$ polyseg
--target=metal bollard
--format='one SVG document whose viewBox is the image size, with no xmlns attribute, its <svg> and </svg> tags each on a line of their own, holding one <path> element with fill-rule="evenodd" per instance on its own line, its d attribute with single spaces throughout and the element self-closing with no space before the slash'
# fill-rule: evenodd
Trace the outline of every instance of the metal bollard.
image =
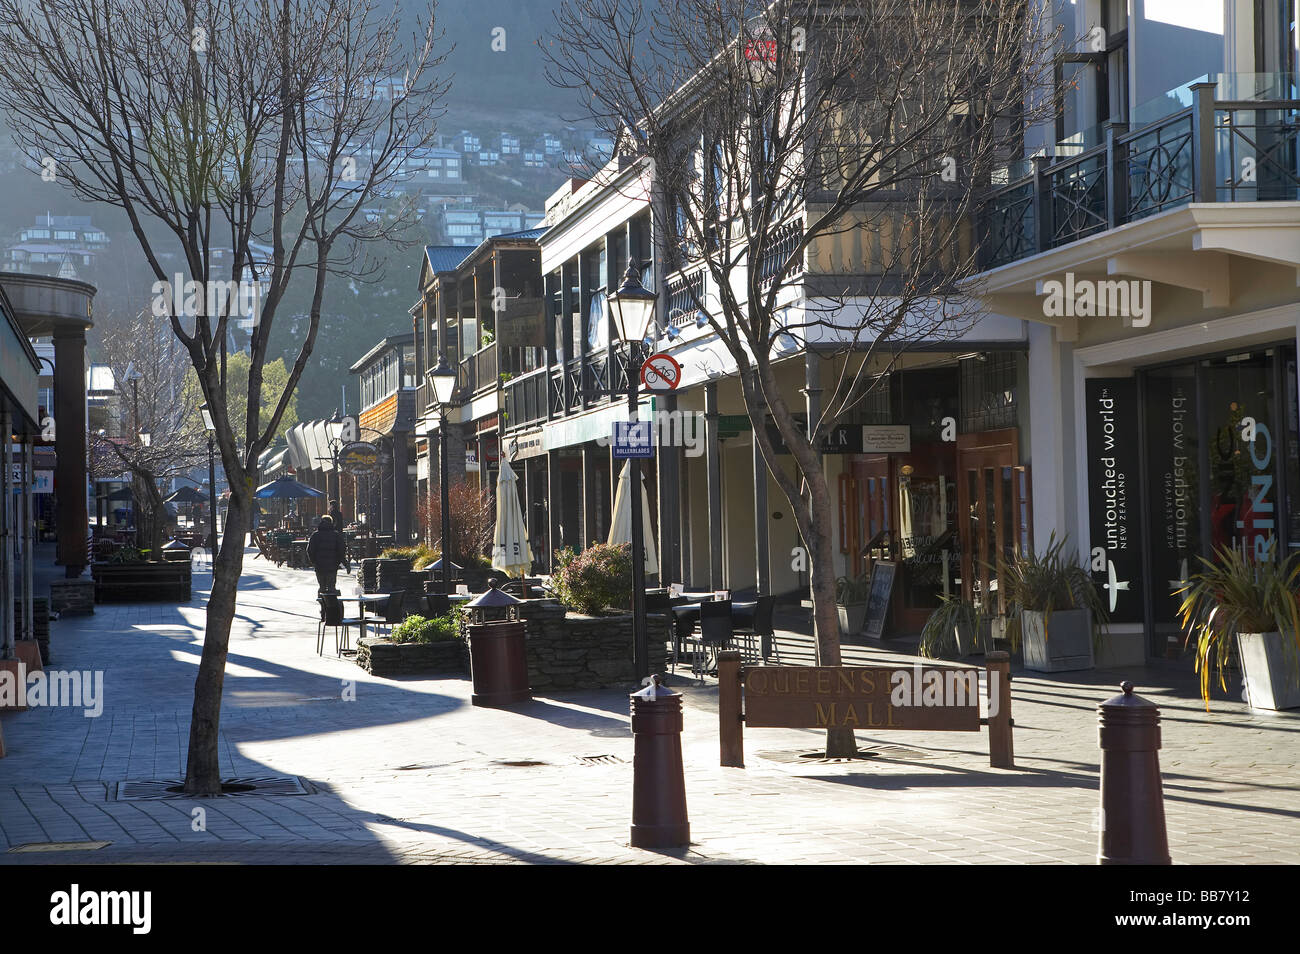
<svg viewBox="0 0 1300 954">
<path fill-rule="evenodd" d="M 660 676 L 654 675 L 652 684 L 630 696 L 631 728 L 634 736 L 633 803 L 630 843 L 633 848 L 662 849 L 686 846 L 690 840 L 682 759 L 681 734 L 683 729 L 682 696 L 661 685 Z"/>
<path fill-rule="evenodd" d="M 1158 706 L 1133 694 L 1133 685 L 1126 681 L 1121 684 L 1122 693 L 1098 705 L 1099 743 L 1101 750 L 1101 810 L 1098 864 L 1170 865 L 1158 754 L 1161 745 Z"/>
</svg>

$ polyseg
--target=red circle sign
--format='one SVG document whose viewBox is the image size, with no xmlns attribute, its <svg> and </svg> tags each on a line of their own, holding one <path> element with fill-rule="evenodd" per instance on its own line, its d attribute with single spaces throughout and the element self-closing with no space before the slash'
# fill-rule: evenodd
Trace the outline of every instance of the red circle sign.
<svg viewBox="0 0 1300 954">
<path fill-rule="evenodd" d="M 681 367 L 675 358 L 665 353 L 659 353 L 649 357 L 643 364 L 640 375 L 641 384 L 649 391 L 667 391 L 675 389 L 681 381 Z"/>
</svg>

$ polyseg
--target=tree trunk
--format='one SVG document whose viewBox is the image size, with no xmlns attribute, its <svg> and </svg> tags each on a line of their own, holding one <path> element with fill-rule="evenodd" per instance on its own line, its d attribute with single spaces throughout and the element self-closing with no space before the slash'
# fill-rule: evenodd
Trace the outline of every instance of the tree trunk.
<svg viewBox="0 0 1300 954">
<path fill-rule="evenodd" d="M 206 627 L 202 654 L 195 686 L 184 793 L 191 795 L 216 795 L 221 793 L 219 750 L 219 729 L 226 660 L 244 554 L 244 546 L 252 500 L 232 492 L 218 552 L 213 555 L 213 577 L 212 590 L 206 609 Z"/>
<path fill-rule="evenodd" d="M 809 551 L 813 604 L 814 632 L 817 664 L 821 666 L 840 666 L 842 662 L 839 638 L 839 622 L 835 599 L 835 581 L 831 535 L 826 525 L 833 510 L 824 476 L 819 474 L 808 478 L 813 532 L 806 541 Z M 848 758 L 857 754 L 856 742 L 852 728 L 827 727 L 825 757 L 830 758 Z"/>
</svg>

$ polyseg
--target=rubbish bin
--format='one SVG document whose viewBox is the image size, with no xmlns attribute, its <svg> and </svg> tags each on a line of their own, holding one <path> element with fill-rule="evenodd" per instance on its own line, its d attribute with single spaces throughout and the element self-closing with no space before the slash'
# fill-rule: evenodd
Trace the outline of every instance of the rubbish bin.
<svg viewBox="0 0 1300 954">
<path fill-rule="evenodd" d="M 490 589 L 465 605 L 470 618 L 468 626 L 471 672 L 473 686 L 472 705 L 486 707 L 503 707 L 531 701 L 526 652 L 526 624 L 518 618 L 517 606 L 520 601 L 496 588 L 497 580 L 492 580 Z"/>
</svg>

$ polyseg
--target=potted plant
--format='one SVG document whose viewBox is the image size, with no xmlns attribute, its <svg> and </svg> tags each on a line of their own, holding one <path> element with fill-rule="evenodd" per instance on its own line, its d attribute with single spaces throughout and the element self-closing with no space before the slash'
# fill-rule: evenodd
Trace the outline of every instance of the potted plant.
<svg viewBox="0 0 1300 954">
<path fill-rule="evenodd" d="M 985 652 L 989 643 L 987 620 L 981 608 L 966 601 L 959 595 L 945 595 L 940 597 L 940 605 L 927 620 L 922 630 L 919 645 L 919 654 L 927 658 L 940 658 L 959 657 Z"/>
<path fill-rule="evenodd" d="M 1184 597 L 1178 612 L 1190 639 L 1196 639 L 1196 662 L 1203 697 L 1208 710 L 1211 661 L 1217 666 L 1220 687 L 1226 689 L 1225 669 L 1234 640 L 1238 646 L 1248 704 L 1255 709 L 1281 710 L 1300 706 L 1300 554 L 1281 561 L 1249 559 L 1234 549 L 1220 548 L 1215 562 L 1200 558 L 1206 569 L 1193 575 L 1175 594 Z"/>
<path fill-rule="evenodd" d="M 1036 671 L 1053 672 L 1093 668 L 1095 644 L 1104 636 L 1109 615 L 1087 567 L 1079 562 L 1077 553 L 1064 556 L 1065 538 L 1058 542 L 1053 534 L 1044 553 L 1017 554 L 1009 560 L 998 561 L 997 577 L 1002 603 L 1007 613 L 1006 635 L 1014 648 L 1022 648 L 1025 668 Z"/>
<path fill-rule="evenodd" d="M 841 577 L 836 582 L 835 598 L 841 634 L 843 636 L 857 635 L 864 627 L 870 589 L 870 577 L 864 574 L 855 578 Z"/>
</svg>

